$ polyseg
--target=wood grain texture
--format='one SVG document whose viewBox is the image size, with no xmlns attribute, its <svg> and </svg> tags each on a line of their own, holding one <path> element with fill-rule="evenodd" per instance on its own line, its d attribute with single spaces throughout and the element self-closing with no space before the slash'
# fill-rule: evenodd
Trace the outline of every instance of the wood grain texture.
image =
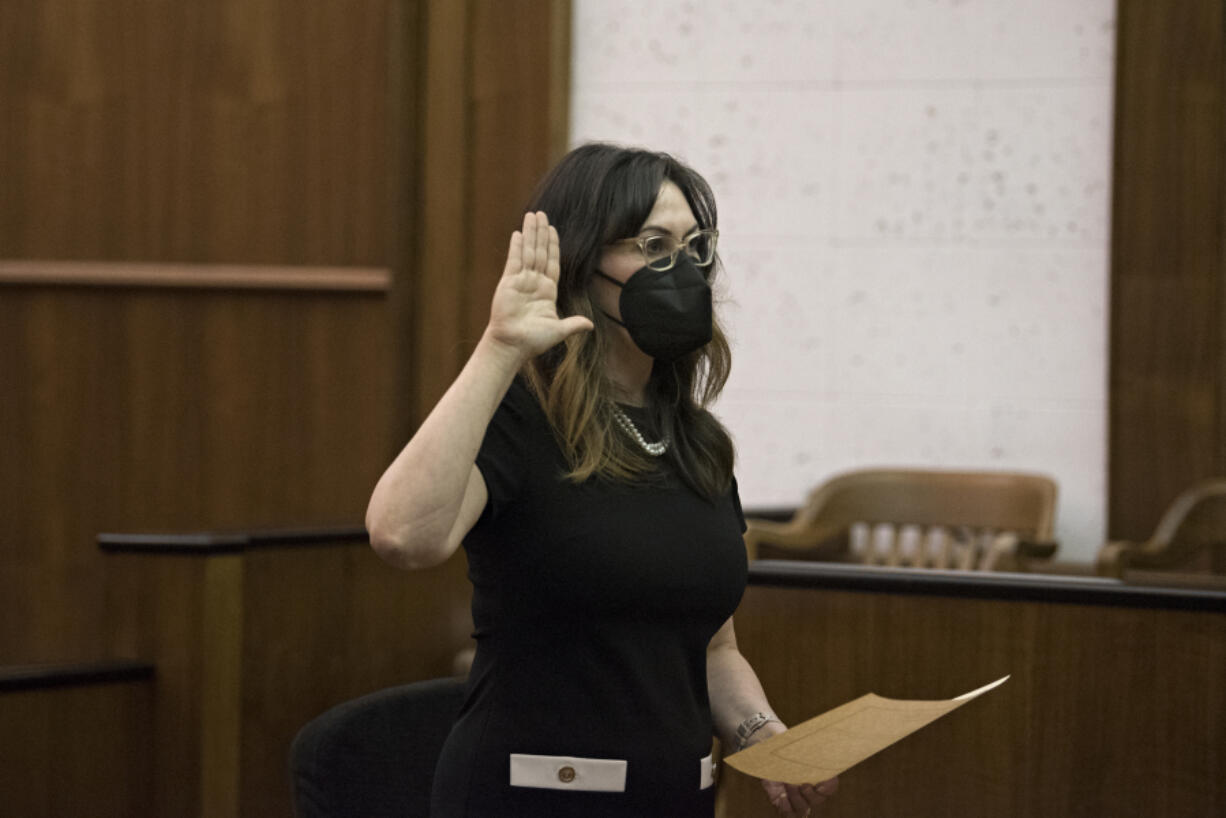
<svg viewBox="0 0 1226 818">
<path fill-rule="evenodd" d="M 385 301 L 377 296 L 292 293 L 202 293 L 193 291 L 13 288 L 0 301 L 0 374 L 12 388 L 0 404 L 0 423 L 6 431 L 6 456 L 0 459 L 0 513 L 4 568 L 0 573 L 0 660 L 23 663 L 101 658 L 109 624 L 103 614 L 107 564 L 93 542 L 98 531 L 200 530 L 301 524 L 332 525 L 359 521 L 390 444 L 390 331 Z"/>
<path fill-rule="evenodd" d="M 203 612 L 199 641 L 203 664 L 199 686 L 202 761 L 199 793 L 200 815 L 221 818 L 237 818 L 241 813 L 239 788 L 242 777 L 242 698 L 244 683 L 244 661 L 245 567 L 242 555 L 226 555 L 204 559 L 202 580 Z"/>
<path fill-rule="evenodd" d="M 431 0 L 426 6 L 420 215 L 423 230 L 418 258 L 399 285 L 409 289 L 413 306 L 402 313 L 412 341 L 403 348 L 414 380 L 406 387 L 414 426 L 424 418 L 460 370 L 488 322 L 490 298 L 504 265 L 510 234 L 519 226 L 534 185 L 566 147 L 558 124 L 566 121 L 569 68 L 569 1 L 557 0 Z"/>
<path fill-rule="evenodd" d="M 152 814 L 152 734 L 153 682 L 146 679 L 138 681 L 77 684 L 47 688 L 0 692 L 0 785 L 4 814 L 26 818 L 58 818 L 62 816 L 96 816 L 100 818 L 138 818 Z"/>
<path fill-rule="evenodd" d="M 288 760 L 291 740 L 305 723 L 331 706 L 361 695 L 407 682 L 450 675 L 455 653 L 473 643 L 465 560 L 459 555 L 436 569 L 407 573 L 383 564 L 364 543 L 342 547 L 315 547 L 304 549 L 261 549 L 245 557 L 242 720 L 242 816 L 290 815 Z"/>
<path fill-rule="evenodd" d="M 469 594 L 439 591 L 463 587 L 465 566 L 461 557 L 429 571 L 403 573 L 384 565 L 362 541 L 344 545 L 261 549 L 219 556 L 112 553 L 109 603 L 114 623 L 110 648 L 115 654 L 147 656 L 157 664 L 157 707 L 154 725 L 155 779 L 153 814 L 190 817 L 290 815 L 287 761 L 291 740 L 307 721 L 335 704 L 385 687 L 449 674 L 455 653 L 470 644 Z"/>
<path fill-rule="evenodd" d="M 157 766 L 145 815 L 195 815 L 203 809 L 248 815 L 289 814 L 284 759 L 293 730 L 326 707 L 373 689 L 451 671 L 454 635 L 469 632 L 462 561 L 409 579 L 376 563 L 365 548 L 326 558 L 327 547 L 264 569 L 244 559 L 241 580 L 211 575 L 202 558 L 99 554 L 93 542 L 98 531 L 168 531 L 356 523 L 386 461 L 454 376 L 480 331 L 510 230 L 501 177 L 535 180 L 553 157 L 534 140 L 558 141 L 561 33 L 548 22 L 567 19 L 560 0 L 515 2 L 518 12 L 542 23 L 537 37 L 511 41 L 490 24 L 473 40 L 477 16 L 504 14 L 502 3 L 376 0 L 303 6 L 283 0 L 222 0 L 170 5 L 121 0 L 104 8 L 86 0 L 0 3 L 0 257 L 36 261 L 299 266 L 392 269 L 391 298 L 370 293 L 10 286 L 0 300 L 0 382 L 17 385 L 0 404 L 7 448 L 0 469 L 0 661 L 26 663 L 114 656 L 149 658 L 159 664 L 151 742 Z M 493 50 L 526 82 L 525 100 L 549 100 L 503 123 L 483 115 L 479 141 L 474 59 Z M 517 141 L 498 155 L 535 158 L 536 167 L 481 165 L 473 146 Z M 230 634 L 237 616 L 243 630 L 237 683 Z M 479 275 L 472 260 L 479 251 L 498 262 Z M 516 207 L 529 195 L 527 183 L 513 192 Z"/>
<path fill-rule="evenodd" d="M 1112 253 L 1108 537 L 1143 541 L 1151 534 L 1163 509 L 1181 492 L 1197 480 L 1226 472 L 1226 161 L 1226 2 L 1211 0 L 1168 3 L 1161 0 L 1123 0 L 1119 3 Z"/>
<path fill-rule="evenodd" d="M 150 815 L 199 816 L 204 755 L 201 737 L 203 733 L 202 682 L 209 659 L 204 650 L 205 640 L 203 630 L 206 620 L 205 563 L 197 558 L 153 559 L 130 555 L 107 556 L 106 613 L 110 625 L 105 646 L 113 656 L 140 656 L 156 664 L 152 737 Z"/>
<path fill-rule="evenodd" d="M 1226 799 L 1226 704 L 1219 693 L 1226 680 L 1226 620 L 1218 613 L 796 588 L 751 587 L 735 617 L 739 643 L 784 721 L 800 721 L 869 692 L 893 698 L 946 699 L 1010 673 L 1013 677 L 1000 688 L 862 763 L 841 777 L 839 794 L 822 812 L 831 816 L 1079 815 L 1166 816 L 1212 815 Z M 725 768 L 721 796 L 724 816 L 772 816 L 758 783 Z"/>
<path fill-rule="evenodd" d="M 410 402 L 401 412 L 408 420 L 406 434 L 424 419 L 460 369 L 466 356 L 463 341 L 471 331 L 463 319 L 466 294 L 473 285 L 470 259 L 473 223 L 470 212 L 471 180 L 468 170 L 470 146 L 468 136 L 469 76 L 472 44 L 469 35 L 469 1 L 426 0 L 422 74 L 423 98 L 419 189 L 422 239 L 417 256 L 396 283 L 409 292 L 409 306 L 399 314 L 402 342 L 397 351 L 399 360 L 409 373 L 406 395 Z"/>
<path fill-rule="evenodd" d="M 391 273 L 383 268 L 278 266 L 270 265 L 182 264 L 135 262 L 85 262 L 0 260 L 0 285 L 136 287 L 224 289 L 314 290 L 358 292 L 382 292 L 390 289 Z"/>
<path fill-rule="evenodd" d="M 303 4 L 282 0 L 215 0 L 184 4 L 123 0 L 103 6 L 89 0 L 15 0 L 0 5 L 0 180 L 0 255 L 30 258 L 381 266 L 387 262 L 388 10 L 392 0 Z"/>
</svg>

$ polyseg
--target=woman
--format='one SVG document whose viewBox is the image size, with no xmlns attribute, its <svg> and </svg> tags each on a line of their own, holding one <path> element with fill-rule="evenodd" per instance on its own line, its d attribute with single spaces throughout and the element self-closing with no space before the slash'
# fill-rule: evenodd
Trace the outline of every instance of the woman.
<svg viewBox="0 0 1226 818">
<path fill-rule="evenodd" d="M 519 231 L 514 232 L 485 333 L 462 372 L 377 484 L 366 517 L 373 547 L 385 560 L 408 569 L 436 565 L 464 545 L 469 563 L 477 644 L 466 703 L 440 757 L 432 800 L 435 816 L 707 816 L 713 813 L 710 752 L 713 733 L 732 749 L 781 732 L 755 674 L 737 649 L 731 617 L 745 586 L 744 522 L 732 473 L 734 448 L 726 431 L 704 406 L 720 392 L 730 367 L 729 347 L 712 314 L 711 281 L 715 273 L 716 207 L 710 188 L 694 171 L 665 155 L 595 143 L 574 150 L 543 180 Z M 763 785 L 782 815 L 804 815 L 838 787 L 835 780 L 815 786 Z"/>
</svg>

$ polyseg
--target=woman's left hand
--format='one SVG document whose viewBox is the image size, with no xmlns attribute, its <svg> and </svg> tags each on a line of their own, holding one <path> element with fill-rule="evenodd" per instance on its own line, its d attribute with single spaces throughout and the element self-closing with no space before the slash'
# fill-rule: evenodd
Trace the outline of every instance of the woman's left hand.
<svg viewBox="0 0 1226 818">
<path fill-rule="evenodd" d="M 769 799 L 780 815 L 790 818 L 803 818 L 810 815 L 813 808 L 821 805 L 830 796 L 834 795 L 838 788 L 838 777 L 813 785 L 809 784 L 799 785 L 786 784 L 775 781 L 763 781 L 762 785 Z"/>
<path fill-rule="evenodd" d="M 838 788 L 838 778 L 834 778 L 815 784 L 793 785 L 775 781 L 762 780 L 762 785 L 769 799 L 780 815 L 789 818 L 804 818 L 811 815 L 813 808 L 821 805 L 829 797 L 835 794 Z M 778 721 L 770 721 L 761 727 L 752 737 L 749 743 L 751 745 L 785 731 L 787 727 Z"/>
</svg>

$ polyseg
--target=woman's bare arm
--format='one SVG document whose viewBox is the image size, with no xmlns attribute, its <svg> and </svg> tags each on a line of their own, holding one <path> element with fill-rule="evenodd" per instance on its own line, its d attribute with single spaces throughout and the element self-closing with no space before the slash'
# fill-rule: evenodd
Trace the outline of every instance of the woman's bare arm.
<svg viewBox="0 0 1226 818">
<path fill-rule="evenodd" d="M 522 230 L 512 234 L 506 265 L 493 299 L 490 322 L 473 354 L 457 378 L 414 435 L 381 476 L 371 496 L 365 519 L 373 549 L 388 562 L 404 568 L 428 567 L 448 559 L 480 515 L 487 499 L 486 486 L 474 462 L 489 422 L 519 369 L 532 357 L 552 347 L 574 332 L 592 329 L 591 321 L 578 315 L 559 320 L 556 309 L 559 250 L 559 237 L 543 212 L 526 214 Z"/>
<path fill-rule="evenodd" d="M 743 722 L 758 713 L 774 715 L 757 675 L 737 647 L 733 621 L 730 617 L 711 640 L 707 650 L 708 689 L 714 723 L 725 754 L 737 750 L 737 729 Z M 825 782 L 797 786 L 769 781 L 762 782 L 767 796 L 780 815 L 790 818 L 809 815 L 812 808 L 819 805 L 837 790 L 838 782 L 837 778 Z M 746 744 L 753 744 L 784 731 L 786 727 L 779 721 L 773 720 L 759 725 Z"/>
</svg>

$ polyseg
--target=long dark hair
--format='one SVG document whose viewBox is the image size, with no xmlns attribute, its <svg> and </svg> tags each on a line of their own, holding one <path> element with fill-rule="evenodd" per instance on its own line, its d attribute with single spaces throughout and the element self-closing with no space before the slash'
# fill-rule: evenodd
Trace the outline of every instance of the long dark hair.
<svg viewBox="0 0 1226 818">
<path fill-rule="evenodd" d="M 634 479 L 656 471 L 656 462 L 633 446 L 616 428 L 612 413 L 616 389 L 603 372 L 613 324 L 593 303 L 588 289 L 604 248 L 613 241 L 636 236 L 649 215 L 666 180 L 679 186 L 701 229 L 717 227 L 717 210 L 712 190 L 700 175 L 670 155 L 603 143 L 588 143 L 569 152 L 542 180 L 526 209 L 545 211 L 560 236 L 559 316 L 583 315 L 593 320 L 596 331 L 577 334 L 530 362 L 525 373 L 546 411 L 571 465 L 570 479 L 580 482 L 594 475 L 618 479 Z M 655 361 L 646 392 L 647 406 L 658 432 L 672 442 L 665 456 L 682 479 L 699 493 L 712 498 L 729 491 L 734 463 L 734 448 L 728 432 L 707 408 L 724 387 L 731 365 L 730 349 L 717 317 L 710 343 L 672 363 Z M 718 257 L 709 269 L 712 284 L 721 266 Z"/>
</svg>

